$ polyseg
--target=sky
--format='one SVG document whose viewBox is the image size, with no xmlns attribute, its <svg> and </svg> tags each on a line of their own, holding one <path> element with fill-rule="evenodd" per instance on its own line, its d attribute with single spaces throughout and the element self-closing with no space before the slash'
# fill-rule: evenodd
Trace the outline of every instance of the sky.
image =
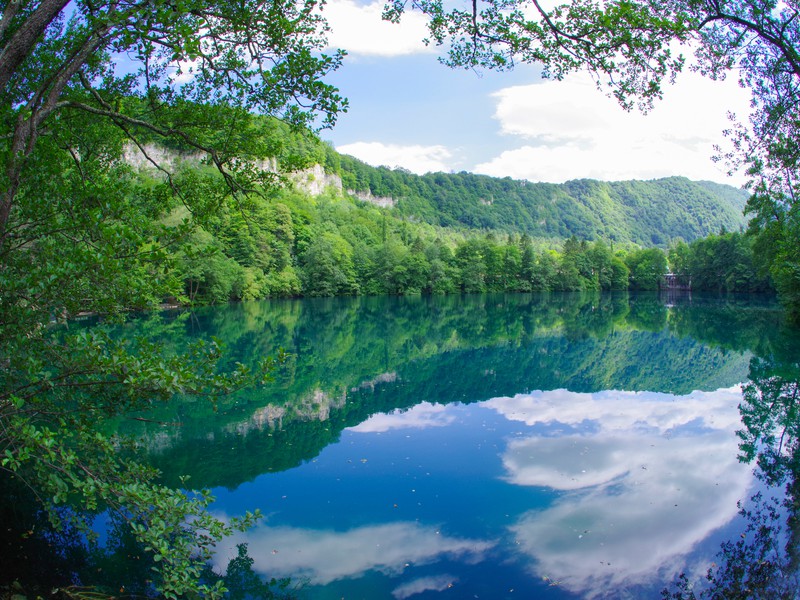
<svg viewBox="0 0 800 600">
<path fill-rule="evenodd" d="M 427 32 L 421 15 L 407 14 L 400 26 L 382 22 L 380 16 L 383 2 L 366 3 L 349 0 L 330 0 L 323 11 L 332 29 L 328 37 L 330 47 L 348 50 L 343 66 L 328 79 L 349 99 L 350 107 L 333 130 L 322 131 L 322 138 L 334 144 L 338 151 L 377 166 L 402 167 L 416 173 L 469 171 L 493 176 L 556 183 L 583 178 L 606 180 L 651 179 L 677 175 L 741 186 L 742 176 L 728 177 L 723 166 L 713 161 L 715 143 L 727 147 L 722 131 L 730 125 L 729 110 L 746 119 L 749 96 L 732 78 L 718 83 L 686 71 L 665 90 L 664 97 L 647 116 L 635 111 L 628 113 L 594 85 L 586 74 L 575 74 L 562 81 L 542 80 L 535 66 L 525 65 L 507 73 L 449 69 L 437 62 L 437 50 L 421 43 Z"/>
</svg>

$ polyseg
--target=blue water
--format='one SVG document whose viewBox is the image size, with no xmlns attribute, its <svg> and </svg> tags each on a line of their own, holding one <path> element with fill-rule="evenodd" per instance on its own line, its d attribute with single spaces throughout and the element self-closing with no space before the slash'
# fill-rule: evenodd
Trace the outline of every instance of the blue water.
<svg viewBox="0 0 800 600">
<path fill-rule="evenodd" d="M 246 541 L 257 570 L 266 576 L 291 576 L 302 598 L 474 598 L 655 597 L 672 575 L 707 564 L 720 540 L 737 528 L 736 501 L 746 496 L 754 484 L 750 467 L 736 462 L 737 388 L 686 395 L 610 392 L 579 394 L 560 390 L 500 398 L 469 405 L 422 402 L 408 411 L 379 414 L 342 433 L 340 440 L 300 467 L 260 477 L 233 490 L 215 489 L 217 511 L 233 515 L 258 506 L 266 515 L 259 528 L 228 543 Z"/>
<path fill-rule="evenodd" d="M 259 508 L 265 516 L 254 529 L 224 541 L 213 565 L 222 574 L 239 544 L 246 543 L 253 570 L 265 578 L 290 578 L 292 592 L 305 599 L 655 598 L 681 574 L 702 585 L 707 570 L 721 564 L 743 573 L 773 550 L 753 544 L 745 558 L 720 557 L 720 544 L 739 540 L 748 523 L 738 512 L 764 484 L 754 476 L 755 463 L 741 463 L 738 432 L 745 429 L 768 448 L 773 430 L 793 415 L 791 395 L 798 387 L 796 331 L 785 328 L 775 308 L 741 301 L 689 297 L 667 303 L 655 295 L 519 295 L 433 298 L 379 298 L 247 303 L 174 316 L 165 335 L 179 347 L 180 337 L 218 336 L 227 344 L 231 359 L 250 364 L 283 348 L 292 356 L 267 387 L 222 400 L 216 409 L 192 399 L 178 399 L 143 420 L 121 421 L 118 430 L 143 439 L 149 458 L 172 486 L 188 474 L 192 486 L 211 488 L 217 499 L 212 510 L 223 518 Z M 744 427 L 739 406 L 748 402 L 766 419 Z M 798 475 L 779 465 L 774 470 L 779 495 Z M 740 384 L 756 377 L 760 393 L 745 402 Z M 770 384 L 774 376 L 786 377 L 785 394 Z M 783 562 L 790 564 L 790 547 L 781 541 Z M 784 449 L 800 448 L 789 436 Z"/>
</svg>

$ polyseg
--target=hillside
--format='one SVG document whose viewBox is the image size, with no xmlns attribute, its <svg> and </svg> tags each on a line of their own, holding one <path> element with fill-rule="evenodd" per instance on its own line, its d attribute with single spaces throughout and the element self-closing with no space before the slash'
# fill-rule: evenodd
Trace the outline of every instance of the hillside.
<svg viewBox="0 0 800 600">
<path fill-rule="evenodd" d="M 402 216 L 445 227 L 462 227 L 526 233 L 535 238 L 563 239 L 573 236 L 588 240 L 602 239 L 621 243 L 630 242 L 643 246 L 667 246 L 670 241 L 679 238 L 689 241 L 724 230 L 738 230 L 746 223 L 742 213 L 748 193 L 730 186 L 707 182 L 695 182 L 679 177 L 647 181 L 602 182 L 591 180 L 576 180 L 560 185 L 522 181 L 465 173 L 450 174 L 434 173 L 418 176 L 405 171 L 371 167 L 349 156 L 330 156 L 335 151 L 329 149 L 326 170 L 340 176 L 345 190 L 384 199 L 392 199 L 395 211 Z"/>
<path fill-rule="evenodd" d="M 371 166 L 355 158 L 341 154 L 312 134 L 295 130 L 274 119 L 258 119 L 250 135 L 254 149 L 261 148 L 271 157 L 261 165 L 287 173 L 301 191 L 317 197 L 327 190 L 341 199 L 344 195 L 388 209 L 392 218 L 460 230 L 494 230 L 500 232 L 527 234 L 552 246 L 572 236 L 588 241 L 601 240 L 621 245 L 632 243 L 644 247 L 667 247 L 671 241 L 681 239 L 690 242 L 721 230 L 737 231 L 745 225 L 743 210 L 748 194 L 744 190 L 711 182 L 696 182 L 680 177 L 646 181 L 605 182 L 593 180 L 576 180 L 559 185 L 465 173 L 431 173 L 419 176 L 405 170 Z M 162 148 L 155 153 L 160 156 L 188 150 L 177 143 L 168 149 Z M 143 161 L 128 153 L 126 161 L 139 164 Z"/>
<path fill-rule="evenodd" d="M 218 172 L 201 163 L 201 157 L 179 146 L 145 149 L 177 172 L 169 183 L 147 160 L 137 160 L 135 147 L 124 158 L 137 174 L 131 192 L 162 197 L 159 187 L 179 185 L 187 194 L 202 195 L 206 204 L 220 207 L 213 214 L 197 220 L 195 228 L 169 249 L 173 254 L 171 276 L 184 283 L 182 300 L 200 304 L 271 297 L 641 289 L 656 289 L 667 269 L 666 247 L 675 248 L 678 271 L 687 282 L 694 273 L 712 273 L 713 277 L 696 277 L 715 289 L 758 292 L 770 287 L 757 272 L 749 242 L 738 231 L 744 223 L 741 210 L 747 194 L 731 187 L 673 178 L 651 181 L 603 182 L 580 179 L 556 186 L 463 173 L 415 175 L 406 171 L 372 167 L 340 153 L 310 134 L 293 131 L 278 121 L 262 120 L 251 134 L 254 145 L 267 151 L 242 157 L 244 161 L 284 175 L 287 185 L 256 188 L 257 193 L 231 198 Z M 704 252 L 674 242 L 681 239 L 694 244 L 710 235 L 726 247 L 724 264 L 706 264 Z M 191 216 L 182 203 L 158 204 L 163 226 L 178 227 Z M 734 232 L 723 238 L 713 235 L 723 229 Z"/>
</svg>

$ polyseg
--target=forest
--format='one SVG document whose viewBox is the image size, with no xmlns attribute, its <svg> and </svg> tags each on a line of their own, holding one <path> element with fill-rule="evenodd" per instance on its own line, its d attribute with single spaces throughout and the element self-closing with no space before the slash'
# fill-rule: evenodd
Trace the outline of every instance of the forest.
<svg viewBox="0 0 800 600">
<path fill-rule="evenodd" d="M 560 185 L 496 178 L 468 173 L 430 173 L 420 177 L 400 169 L 374 168 L 348 156 L 332 156 L 328 151 L 328 167 L 341 174 L 345 190 L 368 191 L 374 196 L 396 198 L 396 211 L 399 215 L 443 226 L 525 233 L 535 238 L 564 239 L 573 236 L 588 240 L 602 239 L 616 243 L 630 242 L 642 246 L 666 246 L 670 240 L 680 238 L 690 241 L 721 229 L 735 230 L 745 224 L 742 213 L 748 195 L 742 190 L 709 182 L 694 182 L 678 177 L 649 181 L 604 182 L 592 180 L 576 180 Z"/>
<path fill-rule="evenodd" d="M 687 243 L 681 240 L 668 249 L 612 246 L 602 240 L 588 242 L 573 236 L 549 249 L 526 234 L 442 230 L 386 216 L 385 209 L 327 198 L 310 199 L 296 194 L 287 194 L 282 202 L 262 207 L 248 224 L 234 215 L 217 219 L 206 229 L 194 233 L 176 256 L 176 274 L 185 282 L 185 300 L 196 303 L 217 303 L 231 300 L 302 296 L 436 294 L 514 291 L 657 290 L 670 266 L 682 281 L 696 289 L 724 292 L 768 292 L 774 289 L 753 254 L 752 241 L 743 232 L 722 232 Z"/>
<path fill-rule="evenodd" d="M 250 194 L 244 203 L 222 202 L 220 208 L 173 247 L 170 273 L 183 282 L 183 293 L 172 301 L 196 304 L 279 297 L 359 295 L 604 290 L 659 290 L 663 276 L 670 268 L 684 285 L 722 292 L 773 292 L 766 266 L 754 260 L 751 239 L 742 232 L 745 193 L 734 188 L 676 178 L 646 182 L 573 181 L 562 186 L 529 183 L 461 173 L 418 176 L 399 169 L 376 168 L 340 154 L 308 132 L 295 131 L 275 120 L 260 123 L 259 143 L 275 150 L 272 166 L 284 184 Z M 182 160 L 182 176 L 193 182 L 202 176 L 204 189 L 224 190 L 224 180 L 196 160 Z M 190 215 L 183 205 L 176 201 L 162 218 L 166 225 L 174 225 Z M 139 169 L 134 175 L 153 190 L 167 185 L 150 169 Z M 308 189 L 316 175 L 308 168 L 324 164 L 325 180 L 339 185 L 319 185 L 314 195 Z M 296 172 L 280 172 L 284 165 Z M 373 199 L 384 199 L 381 207 Z"/>
</svg>

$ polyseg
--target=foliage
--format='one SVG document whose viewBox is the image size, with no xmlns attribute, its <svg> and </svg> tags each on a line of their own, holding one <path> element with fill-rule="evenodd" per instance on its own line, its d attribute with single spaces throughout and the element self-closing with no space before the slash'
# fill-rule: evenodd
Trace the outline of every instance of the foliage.
<svg viewBox="0 0 800 600">
<path fill-rule="evenodd" d="M 297 126 L 330 125 L 345 105 L 335 89 L 321 79 L 340 64 L 341 55 L 323 55 L 325 27 L 313 2 L 188 0 L 179 2 L 68 2 L 64 0 L 23 0 L 3 3 L 0 24 L 0 353 L 0 477 L 25 482 L 56 525 L 65 513 L 57 508 L 73 501 L 86 509 L 73 525 L 86 534 L 92 514 L 108 510 L 120 517 L 154 561 L 152 576 L 165 598 L 188 594 L 220 595 L 222 583 L 200 583 L 201 568 L 216 540 L 238 526 L 247 526 L 256 516 L 226 523 L 208 515 L 208 493 L 174 490 L 159 483 L 158 474 L 119 450 L 127 443 L 98 431 L 100 420 L 167 399 L 178 393 L 210 397 L 265 380 L 269 363 L 220 369 L 220 346 L 213 340 L 170 351 L 152 340 L 118 341 L 98 332 L 74 333 L 62 323 L 86 310 L 115 321 L 133 308 L 144 308 L 180 294 L 182 272 L 195 293 L 213 301 L 227 299 L 241 279 L 242 266 L 222 253 L 216 240 L 198 231 L 189 237 L 197 221 L 210 227 L 221 206 L 244 208 L 249 193 L 269 189 L 276 175 L 260 167 L 280 150 L 267 134 L 276 123 L 253 114 L 277 116 Z M 201 158 L 207 168 L 186 168 L 151 147 L 153 141 Z M 164 175 L 158 181 L 134 172 L 126 158 L 134 154 Z"/>
<path fill-rule="evenodd" d="M 599 78 L 612 80 L 615 94 L 626 107 L 636 96 L 646 103 L 660 96 L 660 81 L 681 70 L 684 61 L 681 56 L 674 57 L 670 45 L 674 40 L 686 41 L 691 33 L 691 22 L 682 9 L 671 4 L 668 11 L 656 3 L 611 2 L 602 4 L 581 0 L 547 9 L 536 0 L 529 2 L 502 2 L 495 0 L 469 2 L 453 7 L 439 0 L 397 0 L 386 4 L 384 16 L 396 22 L 408 6 L 429 15 L 430 42 L 439 45 L 450 42 L 449 52 L 443 63 L 458 68 L 479 65 L 502 70 L 510 68 L 518 61 L 541 65 L 545 76 L 560 79 L 571 71 L 587 67 Z"/>
<path fill-rule="evenodd" d="M 6 526 L 0 536 L 0 545 L 4 550 L 0 558 L 0 597 L 50 597 L 61 600 L 89 600 L 123 596 L 154 597 L 153 567 L 157 564 L 153 555 L 146 553 L 144 544 L 134 534 L 125 519 L 113 513 L 103 523 L 105 541 L 102 546 L 90 543 L 79 530 L 65 525 L 54 527 L 38 503 L 34 493 L 19 480 L 5 478 L 1 481 L 0 510 Z M 223 574 L 215 573 L 207 564 L 200 565 L 200 580 L 214 587 L 219 581 L 225 589 L 227 598 L 289 598 L 289 580 L 261 580 L 251 570 L 252 561 L 245 545 L 239 545 L 237 556 L 230 560 Z M 58 510 L 65 517 L 79 509 L 62 507 Z"/>
<path fill-rule="evenodd" d="M 733 169 L 743 168 L 749 178 L 748 189 L 752 193 L 745 210 L 751 217 L 751 232 L 761 238 L 762 247 L 770 249 L 768 267 L 791 318 L 800 319 L 800 265 L 797 254 L 800 147 L 797 142 L 800 107 L 800 26 L 796 2 L 732 0 L 718 2 L 630 0 L 578 0 L 551 7 L 536 0 L 473 0 L 453 5 L 439 0 L 394 0 L 386 3 L 384 17 L 397 22 L 406 10 L 419 10 L 428 15 L 429 43 L 450 44 L 446 64 L 452 67 L 510 68 L 518 61 L 541 64 L 544 76 L 560 79 L 570 72 L 585 69 L 627 109 L 637 104 L 646 111 L 661 94 L 663 86 L 685 68 L 687 60 L 673 51 L 676 46 L 694 50 L 692 68 L 714 79 L 737 76 L 741 86 L 751 90 L 751 112 L 748 123 L 735 119 L 726 132 L 732 148 L 719 156 Z"/>
<path fill-rule="evenodd" d="M 645 290 L 658 290 L 664 274 L 667 272 L 667 260 L 664 253 L 657 249 L 652 248 L 632 251 L 625 258 L 625 262 L 630 272 L 630 281 L 632 289 Z"/>
<path fill-rule="evenodd" d="M 738 223 L 734 207 L 744 205 L 732 188 L 695 183 L 677 177 L 653 182 L 571 182 L 563 186 L 539 185 L 464 174 L 416 176 L 406 172 L 371 167 L 337 153 L 314 138 L 263 121 L 266 133 L 277 141 L 263 144 L 280 149 L 279 164 L 310 165 L 324 152 L 347 185 L 363 185 L 370 194 L 401 194 L 396 206 L 388 210 L 329 188 L 319 197 L 304 192 L 302 182 L 285 190 L 272 189 L 226 201 L 224 179 L 187 162 L 180 176 L 190 183 L 199 203 L 210 197 L 217 210 L 202 219 L 202 227 L 185 236 L 173 254 L 174 268 L 167 273 L 183 281 L 183 299 L 193 303 L 217 303 L 229 300 L 302 295 L 451 293 L 456 292 L 609 289 L 626 289 L 630 270 L 623 259 L 633 238 L 648 247 L 682 234 L 693 240 L 711 223 Z M 588 242 L 576 253 L 549 252 L 567 235 L 577 240 L 575 230 L 595 239 L 590 252 Z M 162 189 L 157 173 L 139 169 L 140 184 Z M 180 205 L 159 223 L 176 225 L 190 213 Z M 539 237 L 533 239 L 524 229 L 532 227 Z M 603 243 L 601 234 L 610 235 L 610 244 Z M 458 209 L 456 220 L 447 211 Z M 296 181 L 304 177 L 302 172 L 292 176 Z M 692 218 L 704 226 L 691 225 Z"/>
<path fill-rule="evenodd" d="M 799 467 L 800 421 L 798 414 L 800 407 L 800 385 L 798 381 L 800 373 L 796 362 L 775 364 L 779 361 L 756 358 L 752 361 L 750 370 L 751 380 L 743 387 L 742 420 L 745 427 L 739 434 L 741 441 L 740 448 L 744 459 L 748 461 L 756 460 L 764 479 L 773 486 L 786 480 L 787 476 L 793 476 Z"/>
<path fill-rule="evenodd" d="M 629 269 L 624 260 L 625 252 L 612 253 L 611 248 L 600 240 L 590 243 L 572 238 L 565 243 L 563 251 L 535 249 L 532 238 L 510 234 L 459 232 L 408 222 L 372 205 L 332 195 L 312 199 L 298 192 L 284 191 L 267 204 L 254 199 L 249 218 L 246 222 L 223 215 L 207 228 L 188 237 L 178 257 L 175 275 L 183 280 L 185 296 L 192 303 L 214 303 L 228 300 L 287 296 L 390 295 L 532 291 L 620 290 L 629 288 Z M 662 273 L 653 274 L 653 285 L 646 289 L 657 289 Z M 661 249 L 652 249 L 652 256 L 663 256 Z"/>
<path fill-rule="evenodd" d="M 565 239 L 573 235 L 586 240 L 605 239 L 619 244 L 632 242 L 644 246 L 665 246 L 674 238 L 691 240 L 716 232 L 722 227 L 733 231 L 744 225 L 742 213 L 747 194 L 731 187 L 691 181 L 678 177 L 649 181 L 605 182 L 589 180 L 570 181 L 562 185 L 529 182 L 464 173 L 434 173 L 418 176 L 399 169 L 373 168 L 349 156 L 340 156 L 338 169 L 333 172 L 341 175 L 344 189 L 397 200 L 395 210 L 403 216 L 441 226 L 500 230 L 506 232 L 526 233 L 537 238 Z"/>
<path fill-rule="evenodd" d="M 721 292 L 766 292 L 772 290 L 770 278 L 759 273 L 756 255 L 753 248 L 753 239 L 740 232 L 723 233 L 692 241 L 689 245 L 681 241 L 669 249 L 669 260 L 672 272 L 676 274 L 681 282 L 687 285 L 691 284 L 691 289 Z"/>
<path fill-rule="evenodd" d="M 612 290 L 631 289 L 657 290 L 668 265 L 660 249 L 609 244 L 600 239 L 590 242 L 572 236 L 564 241 L 561 251 L 553 249 L 553 243 L 514 233 L 462 231 L 407 221 L 396 211 L 329 193 L 314 199 L 298 191 L 277 191 L 269 202 L 253 198 L 247 221 L 226 210 L 208 228 L 214 235 L 202 231 L 189 238 L 183 255 L 198 257 L 194 266 L 181 258 L 177 274 L 185 283 L 185 294 L 192 301 L 207 302 L 280 296 L 362 294 L 425 294 L 463 292 Z M 740 232 L 725 232 L 724 227 L 719 234 L 672 244 L 669 253 L 672 270 L 682 283 L 696 290 L 736 292 L 771 292 L 771 277 L 761 274 L 757 240 Z M 228 282 L 220 296 L 214 296 L 215 282 Z"/>
</svg>

